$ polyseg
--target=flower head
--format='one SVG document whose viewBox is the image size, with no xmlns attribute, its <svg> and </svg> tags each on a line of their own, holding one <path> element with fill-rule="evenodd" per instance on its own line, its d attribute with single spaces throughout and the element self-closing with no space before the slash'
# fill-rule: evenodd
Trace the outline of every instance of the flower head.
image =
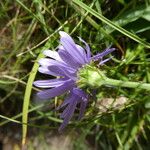
<svg viewBox="0 0 150 150">
<path fill-rule="evenodd" d="M 72 117 L 78 104 L 79 104 L 79 119 L 81 119 L 83 115 L 88 102 L 88 94 L 86 93 L 77 86 L 78 76 L 78 72 L 84 65 L 88 64 L 92 61 L 100 61 L 100 65 L 104 64 L 104 63 L 110 59 L 111 58 L 103 60 L 103 57 L 108 54 L 115 50 L 114 48 L 109 48 L 102 52 L 94 56 L 91 56 L 91 53 L 89 45 L 83 40 L 80 37 L 79 39 L 85 46 L 84 48 L 74 42 L 74 40 L 66 33 L 62 31 L 59 32 L 60 36 L 60 44 L 58 47 L 58 52 L 50 50 L 46 50 L 42 52 L 48 58 L 43 58 L 39 60 L 40 67 L 39 68 L 39 72 L 57 77 L 56 79 L 44 80 L 39 80 L 34 82 L 34 85 L 41 88 L 48 88 L 38 93 L 38 96 L 43 99 L 47 99 L 67 93 L 69 95 L 68 96 L 64 101 L 58 108 L 58 109 L 63 108 L 65 108 L 60 117 L 64 120 L 59 129 L 60 130 L 64 129 Z"/>
</svg>

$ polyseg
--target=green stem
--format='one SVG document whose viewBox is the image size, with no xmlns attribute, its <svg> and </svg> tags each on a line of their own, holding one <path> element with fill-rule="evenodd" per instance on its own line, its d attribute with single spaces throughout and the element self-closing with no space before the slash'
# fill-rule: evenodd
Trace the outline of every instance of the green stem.
<svg viewBox="0 0 150 150">
<path fill-rule="evenodd" d="M 78 85 L 79 87 L 83 87 L 88 85 L 88 86 L 97 88 L 103 85 L 118 86 L 120 87 L 135 88 L 150 90 L 150 83 L 135 82 L 129 81 L 123 81 L 115 79 L 113 79 L 106 77 L 105 73 L 97 68 L 92 66 L 93 65 L 87 65 L 82 69 L 80 70 L 79 75 L 80 81 L 79 79 Z"/>
<path fill-rule="evenodd" d="M 104 80 L 103 84 L 114 86 L 126 87 L 131 88 L 136 88 L 150 90 L 150 84 L 146 83 L 135 82 L 129 81 L 124 81 L 113 79 L 106 78 L 108 79 Z"/>
</svg>

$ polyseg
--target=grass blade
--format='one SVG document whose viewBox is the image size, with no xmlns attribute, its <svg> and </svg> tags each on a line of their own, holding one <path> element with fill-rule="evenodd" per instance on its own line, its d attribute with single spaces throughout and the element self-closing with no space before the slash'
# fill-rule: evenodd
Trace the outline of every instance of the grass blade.
<svg viewBox="0 0 150 150">
<path fill-rule="evenodd" d="M 22 120 L 23 126 L 22 131 L 23 129 L 22 141 L 22 145 L 24 145 L 26 140 L 27 128 L 28 114 L 28 110 L 30 99 L 32 88 L 33 82 L 35 78 L 39 65 L 37 62 L 35 62 L 33 67 L 30 73 L 30 75 L 28 79 L 26 88 L 25 93 L 23 105 L 23 113 Z M 44 56 L 42 55 L 44 54 L 40 53 L 37 59 L 38 60 Z"/>
<path fill-rule="evenodd" d="M 25 93 L 23 106 L 22 119 L 23 126 L 22 127 L 22 145 L 24 145 L 26 141 L 27 129 L 28 115 L 29 109 L 28 111 L 30 99 L 32 89 L 32 85 L 36 75 L 39 65 L 40 64 L 36 63 L 39 59 L 43 57 L 43 55 L 44 54 L 40 53 L 35 63 L 34 64 L 29 77 L 28 79 L 26 88 Z M 48 40 L 45 44 L 41 50 L 42 52 L 42 49 L 48 49 L 50 46 L 51 41 L 50 38 L 62 28 L 66 23 L 65 23 L 60 27 L 55 31 L 55 32 L 51 34 L 47 40 Z"/>
<path fill-rule="evenodd" d="M 117 25 L 105 17 L 101 14 L 100 14 L 94 10 L 92 9 L 88 6 L 82 2 L 78 0 L 72 0 L 75 4 L 81 7 L 88 12 L 100 20 L 108 25 L 114 29 L 127 36 L 133 40 L 143 45 L 148 48 L 150 48 L 150 43 L 147 42 L 142 39 L 136 35 L 126 30 L 118 25 Z"/>
</svg>

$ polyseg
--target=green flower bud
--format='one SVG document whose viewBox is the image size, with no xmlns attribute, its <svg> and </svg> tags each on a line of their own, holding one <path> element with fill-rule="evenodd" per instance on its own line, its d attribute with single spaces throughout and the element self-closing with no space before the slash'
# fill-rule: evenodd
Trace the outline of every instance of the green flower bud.
<svg viewBox="0 0 150 150">
<path fill-rule="evenodd" d="M 105 72 L 101 71 L 97 68 L 91 65 L 87 65 L 85 66 L 79 70 L 78 75 L 79 79 L 78 83 L 77 83 L 79 87 L 84 87 L 88 86 L 96 88 L 97 87 L 99 87 L 105 83 L 105 81 L 107 78 L 104 73 Z"/>
</svg>

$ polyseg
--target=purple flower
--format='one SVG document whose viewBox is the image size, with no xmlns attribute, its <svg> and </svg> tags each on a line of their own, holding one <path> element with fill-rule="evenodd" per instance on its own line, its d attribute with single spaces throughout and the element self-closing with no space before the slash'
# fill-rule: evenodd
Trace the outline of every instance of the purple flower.
<svg viewBox="0 0 150 150">
<path fill-rule="evenodd" d="M 78 78 L 77 73 L 79 69 L 85 65 L 90 63 L 92 61 L 100 61 L 100 65 L 104 64 L 104 63 L 110 59 L 111 58 L 103 60 L 103 57 L 108 54 L 114 51 L 116 49 L 112 48 L 109 48 L 102 52 L 92 57 L 89 45 L 83 40 L 80 37 L 79 39 L 85 46 L 84 48 L 74 42 L 74 40 L 66 33 L 62 31 L 59 32 L 60 36 L 60 44 L 58 47 L 58 52 L 50 50 L 46 50 L 43 52 L 46 57 L 47 55 L 47 58 L 43 58 L 39 60 L 40 67 L 39 68 L 39 72 L 57 77 L 56 79 L 44 80 L 39 80 L 34 82 L 34 85 L 41 88 L 48 88 L 38 93 L 38 96 L 43 99 L 47 99 L 67 93 L 69 95 L 68 96 L 61 105 L 56 109 L 65 108 L 60 117 L 64 120 L 59 129 L 59 131 L 60 131 L 65 128 L 68 123 L 72 117 L 77 107 L 78 104 L 79 106 L 79 117 L 77 118 L 81 119 L 85 111 L 88 101 L 88 94 L 87 94 L 77 86 L 76 81 L 78 81 Z"/>
</svg>

